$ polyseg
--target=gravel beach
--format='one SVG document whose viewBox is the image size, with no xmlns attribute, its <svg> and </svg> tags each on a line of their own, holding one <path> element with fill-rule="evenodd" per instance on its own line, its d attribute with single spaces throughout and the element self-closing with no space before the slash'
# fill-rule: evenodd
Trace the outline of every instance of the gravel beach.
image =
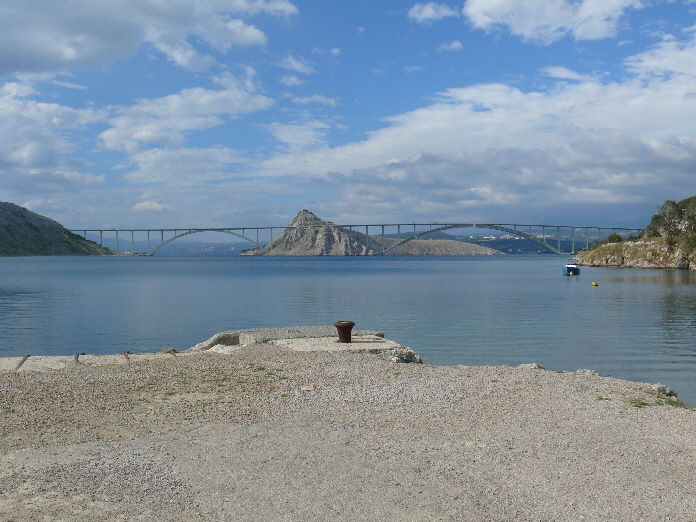
<svg viewBox="0 0 696 522">
<path fill-rule="evenodd" d="M 325 350 L 293 349 L 293 343 L 264 339 L 229 347 L 229 353 L 209 350 L 117 359 L 109 364 L 73 364 L 46 371 L 0 371 L 0 522 L 41 521 L 435 521 L 696 520 L 696 412 L 656 393 L 647 385 L 602 377 L 588 371 L 565 373 L 527 367 L 446 367 L 401 363 L 361 350 L 336 350 L 334 339 L 325 338 Z"/>
</svg>

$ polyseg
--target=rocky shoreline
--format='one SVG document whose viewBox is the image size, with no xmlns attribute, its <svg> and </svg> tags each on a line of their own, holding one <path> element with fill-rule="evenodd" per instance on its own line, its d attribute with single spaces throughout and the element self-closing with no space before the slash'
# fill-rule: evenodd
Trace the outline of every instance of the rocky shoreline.
<svg viewBox="0 0 696 522">
<path fill-rule="evenodd" d="M 664 238 L 649 238 L 639 240 L 605 244 L 587 252 L 581 252 L 577 254 L 577 264 L 584 266 L 601 267 L 632 268 L 655 268 L 696 270 L 696 256 L 687 254 L 677 247 L 668 245 Z"/>
<path fill-rule="evenodd" d="M 438 520 L 690 520 L 696 511 L 696 489 L 691 478 L 696 462 L 696 413 L 650 385 L 602 377 L 591 371 L 554 372 L 533 364 L 518 367 L 442 367 L 394 362 L 386 339 L 372 332 L 364 338 L 378 350 L 337 350 L 334 337 L 306 337 L 300 330 L 284 344 L 279 332 L 230 331 L 196 350 L 96 365 L 76 364 L 49 371 L 0 371 L 0 522 L 46 520 L 96 521 L 339 520 L 429 521 Z"/>
</svg>

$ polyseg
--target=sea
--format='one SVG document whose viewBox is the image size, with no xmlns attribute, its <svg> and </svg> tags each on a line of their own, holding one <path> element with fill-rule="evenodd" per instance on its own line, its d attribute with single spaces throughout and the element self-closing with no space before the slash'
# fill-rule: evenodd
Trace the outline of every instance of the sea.
<svg viewBox="0 0 696 522">
<path fill-rule="evenodd" d="M 417 351 L 428 365 L 511 365 L 538 363 L 550 370 L 571 371 L 588 368 L 606 376 L 673 387 L 682 401 L 696 406 L 696 273 L 679 270 L 582 268 L 579 276 L 564 276 L 561 269 L 568 259 L 553 255 L 510 255 L 504 256 L 248 257 L 150 257 L 140 256 L 0 258 L 0 357 L 32 355 L 116 354 L 127 350 L 135 353 L 160 351 L 166 348 L 184 350 L 222 331 L 234 329 L 332 324 L 339 320 L 355 321 L 356 328 L 383 332 L 385 337 Z"/>
</svg>

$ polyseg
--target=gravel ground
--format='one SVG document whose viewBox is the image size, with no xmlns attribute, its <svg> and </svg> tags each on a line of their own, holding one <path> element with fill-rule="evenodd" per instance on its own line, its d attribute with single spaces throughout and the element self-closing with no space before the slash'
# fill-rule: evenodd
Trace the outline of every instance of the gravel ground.
<svg viewBox="0 0 696 522">
<path fill-rule="evenodd" d="M 0 372 L 0 522 L 41 521 L 423 521 L 478 520 L 563 521 L 567 520 L 686 521 L 696 520 L 696 413 L 650 393 L 647 385 L 601 377 L 587 372 L 569 373 L 510 367 L 444 367 L 395 363 L 375 355 L 339 352 L 297 352 L 266 344 L 252 344 L 229 355 L 207 352 L 104 366 L 78 366 L 43 372 Z"/>
</svg>

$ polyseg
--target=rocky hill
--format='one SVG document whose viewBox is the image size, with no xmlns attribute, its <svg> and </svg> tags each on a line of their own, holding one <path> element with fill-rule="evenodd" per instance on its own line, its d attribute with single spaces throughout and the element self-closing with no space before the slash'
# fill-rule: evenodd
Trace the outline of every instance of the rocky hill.
<svg viewBox="0 0 696 522">
<path fill-rule="evenodd" d="M 319 218 L 309 210 L 301 210 L 291 222 L 290 227 L 276 237 L 266 249 L 251 249 L 240 255 L 308 256 L 329 255 L 339 256 L 356 255 L 374 255 L 382 251 L 382 238 L 375 236 L 366 237 L 365 233 L 336 226 Z M 453 240 L 413 240 L 391 253 L 397 255 L 494 255 L 503 253 L 489 248 Z M 399 241 L 392 238 L 384 238 L 385 249 L 395 244 Z"/>
<path fill-rule="evenodd" d="M 60 224 L 55 221 L 12 203 L 0 202 L 0 256 L 28 256 L 51 255 L 105 255 L 113 253 L 109 249 L 101 247 L 95 243 L 72 233 Z"/>
</svg>

